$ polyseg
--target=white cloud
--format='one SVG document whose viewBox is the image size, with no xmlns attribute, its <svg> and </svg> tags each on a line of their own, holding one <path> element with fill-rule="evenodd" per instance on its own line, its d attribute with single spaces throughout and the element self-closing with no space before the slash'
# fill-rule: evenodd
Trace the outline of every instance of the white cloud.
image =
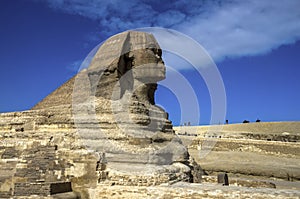
<svg viewBox="0 0 300 199">
<path fill-rule="evenodd" d="M 234 57 L 259 54 L 267 52 L 283 44 L 293 43 L 300 38 L 300 9 L 299 11 L 300 1 L 270 1 L 266 0 L 264 1 L 240 1 L 235 4 L 225 5 L 216 9 L 206 18 L 200 16 L 196 16 L 186 23 L 183 23 L 174 28 L 181 30 L 185 33 L 191 36 L 204 46 L 215 60 L 220 60 L 226 57 Z"/>
<path fill-rule="evenodd" d="M 47 0 L 50 7 L 72 14 L 76 14 L 90 18 L 99 22 L 103 34 L 109 36 L 124 30 L 150 26 L 160 26 L 177 30 L 182 32 L 190 36 L 199 42 L 208 51 L 215 61 L 220 61 L 226 57 L 236 57 L 254 55 L 268 52 L 284 44 L 290 44 L 300 39 L 300 0 L 245 0 L 241 1 L 235 0 L 222 1 L 218 0 L 204 1 L 197 0 L 193 1 L 160 1 L 114 0 L 110 1 L 94 0 L 89 1 L 75 0 Z"/>
</svg>

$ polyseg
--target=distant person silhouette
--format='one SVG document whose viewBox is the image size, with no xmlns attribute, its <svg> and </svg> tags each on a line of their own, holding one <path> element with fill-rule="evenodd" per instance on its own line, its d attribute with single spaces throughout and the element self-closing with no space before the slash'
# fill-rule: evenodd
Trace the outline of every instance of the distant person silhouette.
<svg viewBox="0 0 300 199">
<path fill-rule="evenodd" d="M 218 183 L 223 185 L 224 186 L 228 186 L 229 184 L 229 182 L 227 172 L 223 173 L 218 174 L 217 179 Z"/>
</svg>

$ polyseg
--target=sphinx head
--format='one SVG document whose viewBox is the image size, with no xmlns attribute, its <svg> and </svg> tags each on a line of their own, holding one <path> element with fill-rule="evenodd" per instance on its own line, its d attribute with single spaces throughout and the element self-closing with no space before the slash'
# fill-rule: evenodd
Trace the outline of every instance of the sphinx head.
<svg viewBox="0 0 300 199">
<path fill-rule="evenodd" d="M 88 75 L 91 83 L 92 93 L 94 92 L 96 97 L 103 97 L 109 99 L 117 100 L 123 98 L 124 94 L 129 93 L 134 93 L 137 98 L 154 104 L 154 93 L 156 89 L 158 81 L 165 79 L 165 67 L 161 57 L 162 52 L 158 44 L 153 35 L 142 32 L 134 32 L 125 32 L 109 38 L 99 49 L 92 61 L 88 69 Z"/>
</svg>

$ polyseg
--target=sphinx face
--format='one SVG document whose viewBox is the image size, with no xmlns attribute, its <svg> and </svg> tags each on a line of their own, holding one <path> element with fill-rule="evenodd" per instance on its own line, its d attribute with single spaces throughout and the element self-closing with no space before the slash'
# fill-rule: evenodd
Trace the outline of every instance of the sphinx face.
<svg viewBox="0 0 300 199">
<path fill-rule="evenodd" d="M 165 69 L 164 63 L 161 57 L 162 53 L 161 54 L 161 49 L 155 48 L 147 48 L 145 49 L 137 50 L 137 52 L 132 52 L 134 53 L 134 57 L 132 65 L 133 78 L 134 78 L 144 83 L 155 83 L 164 79 L 165 79 L 166 75 L 166 67 Z"/>
</svg>

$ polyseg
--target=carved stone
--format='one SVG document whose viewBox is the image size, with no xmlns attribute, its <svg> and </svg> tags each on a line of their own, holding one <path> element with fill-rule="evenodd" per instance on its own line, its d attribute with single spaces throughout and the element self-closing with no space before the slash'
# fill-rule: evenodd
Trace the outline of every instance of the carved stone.
<svg viewBox="0 0 300 199">
<path fill-rule="evenodd" d="M 168 114 L 161 108 L 155 105 L 154 93 L 157 87 L 157 82 L 165 78 L 165 67 L 161 57 L 162 52 L 154 37 L 150 34 L 139 32 L 124 32 L 108 39 L 97 51 L 88 68 L 84 69 L 28 111 L 0 114 L 0 165 L 0 197 L 9 197 L 13 195 L 50 195 L 54 183 L 72 183 L 72 191 L 83 198 L 88 198 L 87 189 L 95 188 L 97 184 L 138 185 L 155 185 L 180 181 L 189 181 L 193 179 L 190 165 L 188 152 L 172 129 L 172 124 L 168 119 Z"/>
</svg>

